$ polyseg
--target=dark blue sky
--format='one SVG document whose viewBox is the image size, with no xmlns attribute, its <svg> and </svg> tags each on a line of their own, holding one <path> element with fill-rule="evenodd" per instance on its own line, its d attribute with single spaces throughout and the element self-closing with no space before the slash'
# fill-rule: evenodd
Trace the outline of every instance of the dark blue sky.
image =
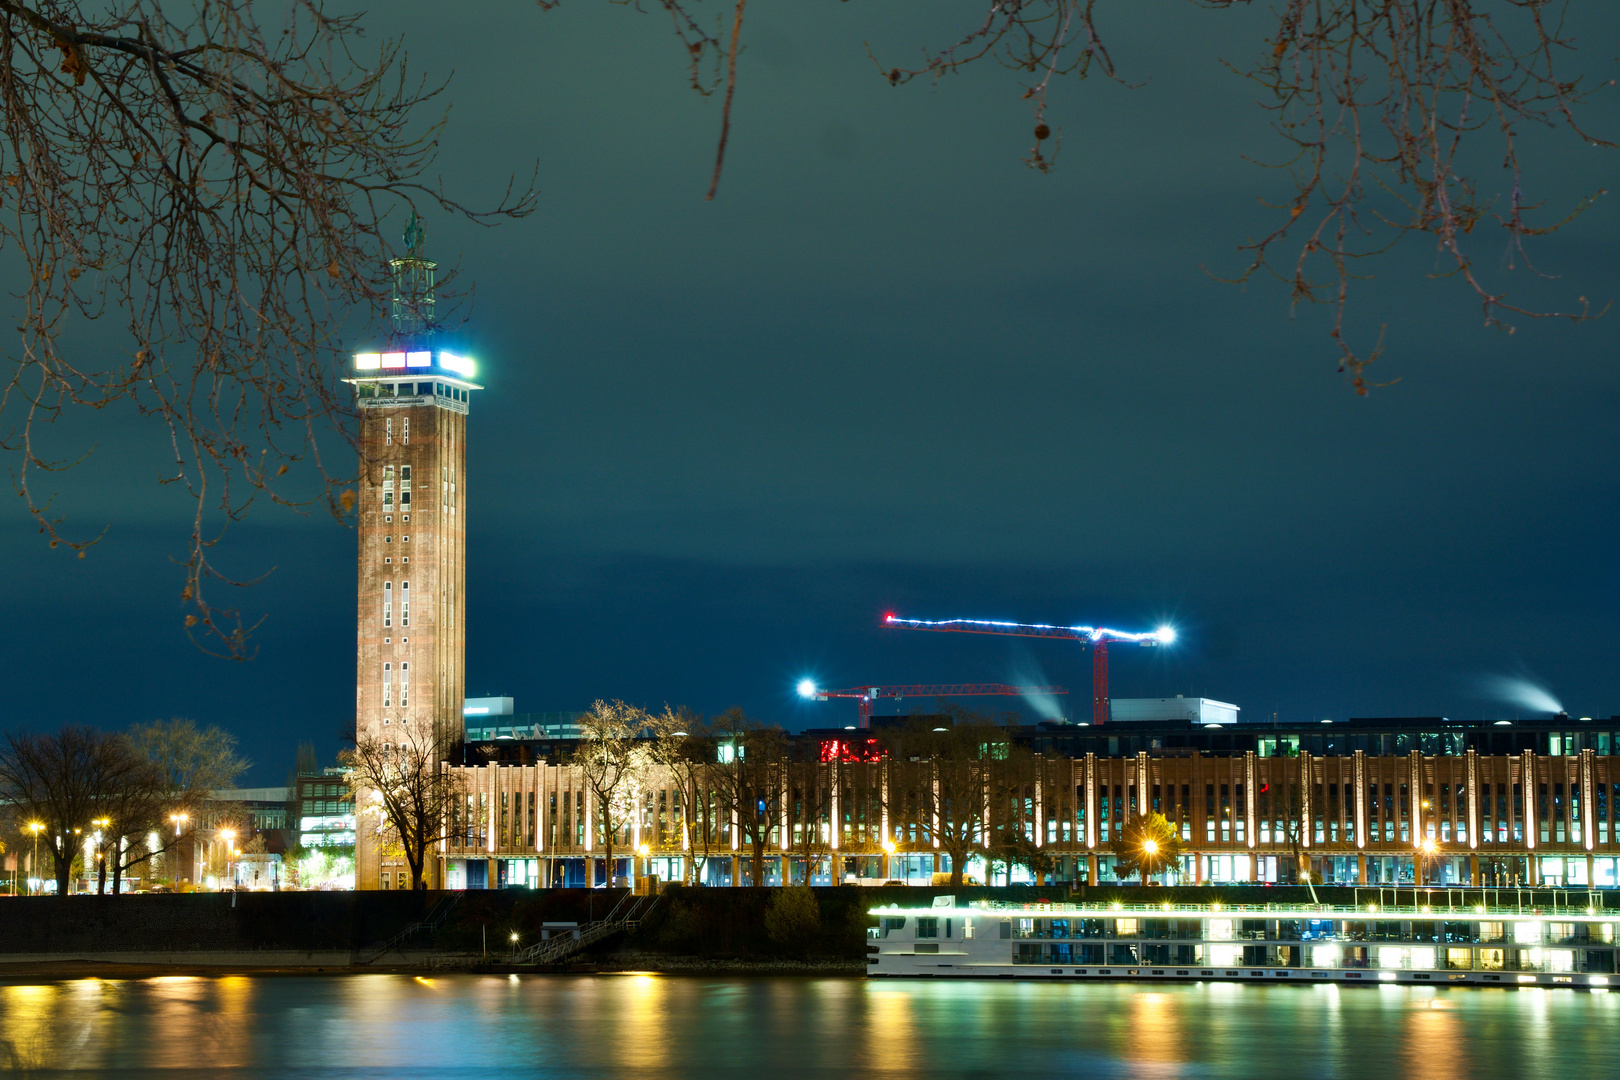
<svg viewBox="0 0 1620 1080">
<path fill-rule="evenodd" d="M 1087 711 L 1089 656 L 1064 644 L 881 631 L 881 612 L 1180 627 L 1176 649 L 1116 653 L 1115 695 L 1203 694 L 1283 717 L 1512 714 L 1476 690 L 1488 673 L 1531 673 L 1577 714 L 1617 713 L 1617 316 L 1584 325 L 1522 323 L 1514 336 L 1481 329 L 1477 304 L 1421 244 L 1372 266 L 1350 325 L 1364 343 L 1386 326 L 1388 352 L 1371 377 L 1401 381 L 1361 400 L 1335 371 L 1325 311 L 1290 312 L 1279 287 L 1214 282 L 1242 265 L 1235 246 L 1267 223 L 1257 199 L 1287 199 L 1285 181 L 1242 160 L 1279 154 L 1248 87 L 1217 61 L 1244 58 L 1264 34 L 1263 13 L 1207 12 L 1182 3 L 1122 6 L 1106 22 L 1135 90 L 1100 81 L 1061 87 L 1053 105 L 1062 151 L 1052 176 L 1024 168 L 1029 112 L 1000 69 L 895 90 L 878 78 L 863 48 L 903 60 L 944 35 L 940 4 L 754 6 L 722 196 L 704 204 L 718 105 L 684 90 L 683 62 L 659 17 L 582 0 L 547 14 L 518 3 L 496 15 L 403 1 L 371 12 L 377 31 L 405 34 L 415 68 L 454 76 L 443 164 L 447 186 L 477 203 L 539 159 L 542 200 L 534 217 L 493 230 L 430 219 L 430 252 L 477 282 L 477 302 L 459 338 L 482 364 L 469 435 L 469 693 L 512 694 L 522 710 L 580 709 L 599 696 L 717 711 L 734 704 L 792 726 L 847 723 L 853 707 L 797 703 L 792 684 L 1044 679 L 1069 685 L 1072 716 Z M 103 413 L 59 432 L 63 448 L 98 447 L 90 464 L 60 477 L 63 509 L 109 536 L 82 561 L 46 548 L 16 506 L 0 524 L 7 689 L 0 699 L 3 726 L 89 722 L 108 727 L 179 714 L 237 731 L 258 783 L 280 783 L 300 739 L 331 753 L 353 703 L 354 535 L 329 521 L 263 509 L 231 533 L 221 557 L 240 572 L 276 571 L 240 602 L 265 616 L 258 658 L 244 665 L 199 656 L 180 632 L 178 556 L 189 530 L 185 503 L 158 487 L 161 433 Z M 1484 272 L 1529 299 L 1620 298 L 1620 215 L 1609 197 L 1569 231 L 1534 247 L 1552 282 L 1509 273 L 1501 239 L 1480 240 Z M 1556 205 L 1615 182 L 1616 154 L 1533 133 L 1532 183 Z M 1620 15 L 1583 11 L 1583 60 L 1611 78 Z M 1611 136 L 1620 111 L 1611 95 L 1588 113 Z"/>
</svg>

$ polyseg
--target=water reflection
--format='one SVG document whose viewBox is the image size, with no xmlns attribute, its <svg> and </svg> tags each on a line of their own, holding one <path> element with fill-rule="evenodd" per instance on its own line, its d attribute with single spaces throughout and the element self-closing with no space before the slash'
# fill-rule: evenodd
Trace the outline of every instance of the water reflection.
<svg viewBox="0 0 1620 1080">
<path fill-rule="evenodd" d="M 613 976 L 395 976 L 172 978 L 0 983 L 0 1069 L 27 1071 L 119 1069 L 132 1076 L 231 1069 L 241 1076 L 656 1076 L 670 1080 L 724 1076 L 997 1076 L 1015 1073 L 1109 1077 L 1389 1075 L 1536 1076 L 1552 1061 L 1570 1075 L 1605 1075 L 1612 1067 L 1610 1048 L 1620 1031 L 1620 996 L 1569 992 L 1385 987 L 1088 984 L 679 977 L 633 974 Z"/>
</svg>

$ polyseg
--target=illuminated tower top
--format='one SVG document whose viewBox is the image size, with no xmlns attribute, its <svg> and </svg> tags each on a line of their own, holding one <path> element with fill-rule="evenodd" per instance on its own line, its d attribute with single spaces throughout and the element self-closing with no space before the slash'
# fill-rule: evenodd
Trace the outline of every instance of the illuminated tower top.
<svg viewBox="0 0 1620 1080">
<path fill-rule="evenodd" d="M 476 367 L 470 357 L 438 347 L 435 318 L 435 262 L 424 257 L 426 228 L 413 212 L 404 232 L 405 254 L 389 261 L 393 280 L 388 344 L 376 351 L 354 353 L 354 374 L 346 380 L 356 385 L 360 408 L 393 407 L 403 404 L 400 398 L 424 397 L 424 402 L 466 414 L 471 390 L 483 389 L 471 381 Z"/>
</svg>

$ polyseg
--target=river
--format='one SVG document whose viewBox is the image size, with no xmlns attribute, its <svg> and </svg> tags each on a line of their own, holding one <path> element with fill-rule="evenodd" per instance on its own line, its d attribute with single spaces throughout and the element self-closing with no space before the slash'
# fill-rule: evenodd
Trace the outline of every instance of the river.
<svg viewBox="0 0 1620 1080">
<path fill-rule="evenodd" d="M 36 1075 L 107 1069 L 129 1077 L 169 1075 L 178 1070 L 249 1077 L 607 1077 L 650 1075 L 672 1078 L 831 1076 L 1052 1077 L 1458 1077 L 1615 1076 L 1620 1032 L 1620 992 L 1317 986 L 1054 984 L 654 975 L 421 977 L 369 975 L 184 977 L 0 981 L 0 1069 L 27 1069 Z"/>
</svg>

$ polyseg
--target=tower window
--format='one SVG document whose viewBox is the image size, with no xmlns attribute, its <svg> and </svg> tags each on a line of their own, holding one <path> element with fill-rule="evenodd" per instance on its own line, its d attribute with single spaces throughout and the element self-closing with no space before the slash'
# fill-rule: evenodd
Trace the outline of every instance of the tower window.
<svg viewBox="0 0 1620 1080">
<path fill-rule="evenodd" d="M 400 707 L 403 709 L 408 707 L 409 681 L 409 666 L 408 662 L 402 662 L 400 666 Z"/>
<path fill-rule="evenodd" d="M 393 437 L 393 419 L 390 417 L 385 420 L 385 445 L 392 445 Z"/>
<path fill-rule="evenodd" d="M 386 465 L 383 470 L 382 491 L 382 502 L 385 513 L 391 511 L 394 505 L 394 466 Z"/>
<path fill-rule="evenodd" d="M 402 535 L 402 542 L 409 542 L 409 535 Z"/>
<path fill-rule="evenodd" d="M 409 582 L 402 582 L 401 595 L 401 627 L 409 627 Z M 403 685 L 402 687 L 402 697 L 403 695 Z"/>
<path fill-rule="evenodd" d="M 392 605 L 393 596 L 392 593 L 392 582 L 385 582 L 384 591 L 383 614 L 383 627 L 391 627 Z"/>
<path fill-rule="evenodd" d="M 391 663 L 385 662 L 383 666 L 383 708 L 389 708 L 392 704 L 392 670 Z"/>
<path fill-rule="evenodd" d="M 409 418 L 405 416 L 402 420 L 402 445 L 409 445 Z"/>
</svg>

